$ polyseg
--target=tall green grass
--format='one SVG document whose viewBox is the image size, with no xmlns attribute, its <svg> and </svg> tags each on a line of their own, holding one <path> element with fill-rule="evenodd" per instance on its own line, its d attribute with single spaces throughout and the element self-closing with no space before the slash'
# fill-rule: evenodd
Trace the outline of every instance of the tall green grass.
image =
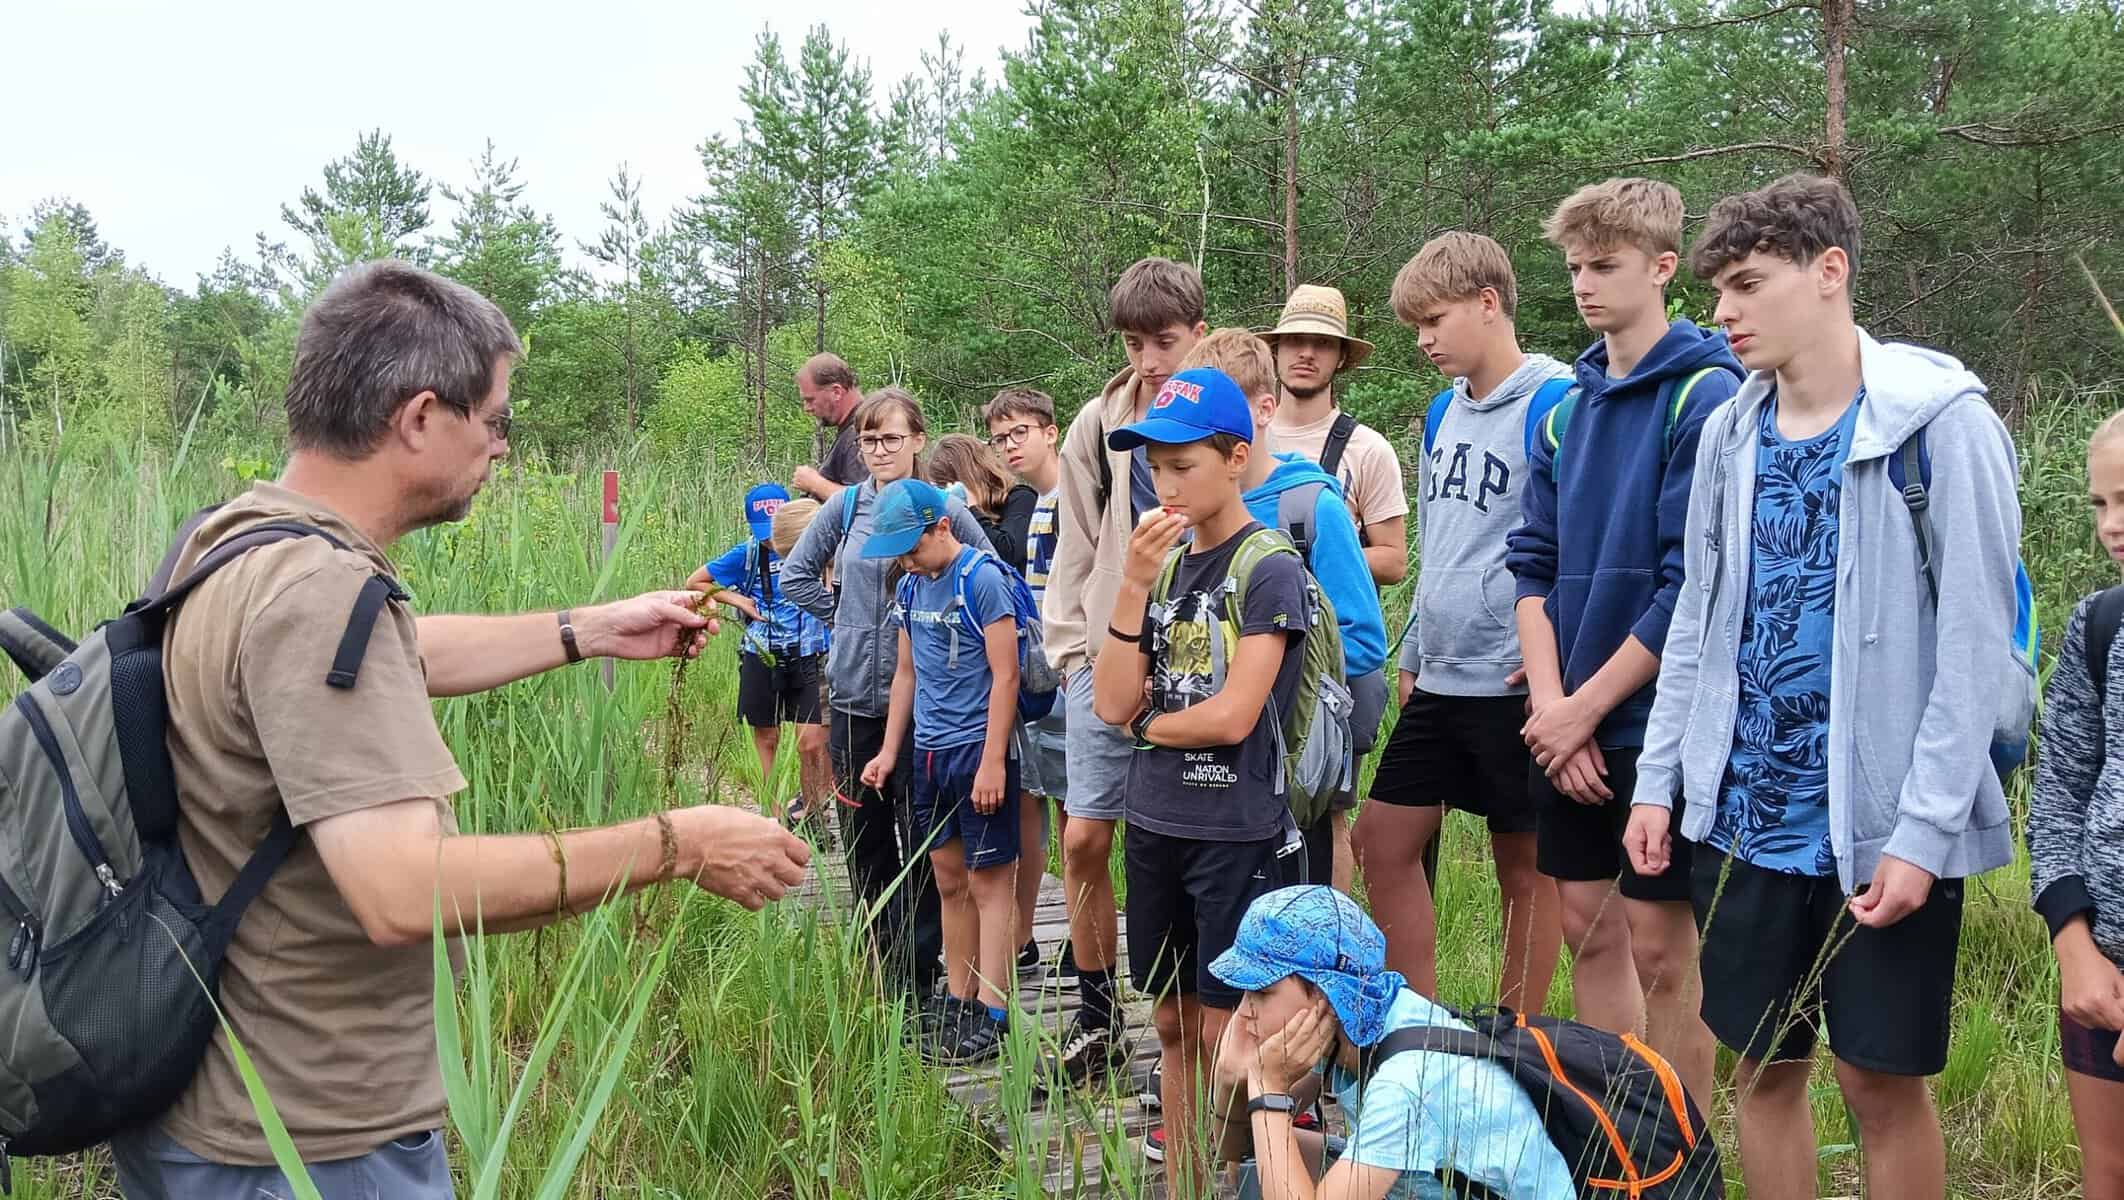
<svg viewBox="0 0 2124 1200">
<path fill-rule="evenodd" d="M 459 1191 L 465 1197 L 995 1197 L 1033 1194 L 1039 1166 L 1001 1148 L 903 1043 L 901 1013 L 880 1001 L 854 913 L 785 903 L 752 915 L 705 895 L 665 887 L 543 933 L 466 939 L 463 967 L 436 995 Z M 734 637 L 725 634 L 685 678 L 689 771 L 672 787 L 661 771 L 669 666 L 621 663 L 609 693 L 595 667 L 568 668 L 476 697 L 438 702 L 437 719 L 469 782 L 455 804 L 466 831 L 526 831 L 605 823 L 705 797 L 749 805 L 760 783 L 751 744 L 735 726 Z M 420 611 L 514 611 L 578 604 L 671 584 L 742 535 L 739 498 L 751 479 L 709 478 L 686 463 L 622 460 L 624 533 L 609 564 L 597 552 L 597 476 L 588 464 L 507 463 L 465 523 L 410 536 L 394 554 Z M 1972 887 L 1963 937 L 1952 1059 L 1937 1085 L 1956 1196 L 2075 1195 L 2077 1162 L 2055 1040 L 2055 972 L 2040 922 L 2028 911 L 2026 858 Z M 143 454 L 0 458 L 0 602 L 33 606 L 63 629 L 84 630 L 131 598 L 185 514 L 245 486 L 229 466 L 192 452 L 182 464 Z M 2040 397 L 2019 437 L 2027 553 L 2052 654 L 2075 598 L 2115 578 L 2092 542 L 2085 510 L 2083 438 L 2121 397 L 2089 390 Z M 1498 914 L 1480 826 L 1459 816 L 1448 822 L 1438 900 L 1441 998 L 1460 1005 L 1493 1000 Z M 16 1194 L 32 1198 L 116 1195 L 107 1162 L 96 1155 L 16 1165 Z M 1826 1066 L 1815 1081 L 1825 1195 L 1857 1192 L 1855 1142 Z M 1051 1035 L 1036 1012 L 1014 1029 L 1011 1059 L 989 1103 L 1016 1134 L 1029 1131 L 1034 1043 Z M 1071 1104 L 1086 1155 L 1108 1155 L 1111 1195 L 1140 1196 L 1152 1174 L 1133 1147 L 1081 1100 Z M 785 795 L 793 778 L 794 739 L 787 739 L 768 794 Z M 1568 1013 L 1567 973 L 1560 970 L 1550 1007 Z M 1407 588 L 1389 593 L 1389 620 L 1398 630 Z M 1730 1149 L 1732 1120 L 1722 1097 L 1716 1125 Z"/>
</svg>

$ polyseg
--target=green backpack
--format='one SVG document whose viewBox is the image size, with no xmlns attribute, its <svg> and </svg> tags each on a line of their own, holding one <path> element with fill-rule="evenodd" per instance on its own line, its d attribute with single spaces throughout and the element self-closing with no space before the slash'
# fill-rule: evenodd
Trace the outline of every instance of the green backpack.
<svg viewBox="0 0 2124 1200">
<path fill-rule="evenodd" d="M 1189 619 L 1209 625 L 1205 640 L 1210 652 L 1212 692 L 1223 689 L 1228 663 L 1239 641 L 1239 606 L 1255 568 L 1271 555 L 1288 554 L 1298 558 L 1305 575 L 1302 657 L 1295 704 L 1274 723 L 1278 755 L 1277 790 L 1285 793 L 1294 819 L 1303 830 L 1328 812 L 1334 797 L 1351 786 L 1353 765 L 1351 723 L 1354 702 L 1345 679 L 1342 642 L 1335 611 L 1290 539 L 1279 530 L 1261 528 L 1247 535 L 1235 552 L 1228 574 L 1220 588 L 1214 620 L 1206 613 L 1182 619 L 1170 594 L 1185 546 L 1171 550 L 1149 601 L 1150 649 L 1154 663 L 1167 653 L 1175 625 Z"/>
</svg>

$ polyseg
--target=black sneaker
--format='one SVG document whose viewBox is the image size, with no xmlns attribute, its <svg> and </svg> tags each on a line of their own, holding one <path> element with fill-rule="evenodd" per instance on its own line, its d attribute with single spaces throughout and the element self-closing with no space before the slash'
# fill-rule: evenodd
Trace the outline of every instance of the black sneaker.
<svg viewBox="0 0 2124 1200">
<path fill-rule="evenodd" d="M 1060 950 L 1057 965 L 1051 977 L 1053 982 L 1066 986 L 1073 985 L 1077 982 L 1079 975 L 1078 967 L 1074 959 L 1072 945 L 1065 937 Z"/>
<path fill-rule="evenodd" d="M 924 1056 L 934 1065 L 970 1065 L 994 1060 L 1001 1054 L 1003 1029 L 981 1004 L 958 1001 L 957 1019 L 947 1024 L 924 1047 Z"/>
<path fill-rule="evenodd" d="M 1166 1159 L 1166 1132 L 1162 1124 L 1150 1130 L 1145 1136 L 1143 1146 L 1146 1159 L 1156 1163 L 1163 1163 Z"/>
<path fill-rule="evenodd" d="M 920 1041 L 926 1042 L 937 1037 L 942 1031 L 959 1021 L 959 1009 L 965 1002 L 947 993 L 940 996 L 931 996 L 920 1002 L 914 1009 L 911 1016 L 911 1035 Z"/>
<path fill-rule="evenodd" d="M 1080 1016 L 1072 1025 L 1068 1036 L 1058 1051 L 1048 1055 L 1038 1076 L 1044 1088 L 1057 1081 L 1072 1087 L 1082 1086 L 1126 1068 L 1130 1055 L 1125 1029 L 1118 1016 L 1110 1027 L 1087 1025 Z"/>
<path fill-rule="evenodd" d="M 1162 1111 L 1162 1065 L 1154 1065 L 1138 1090 L 1136 1098 L 1140 1106 L 1146 1110 L 1153 1111 Z"/>
<path fill-rule="evenodd" d="M 1016 971 L 1021 978 L 1040 974 L 1043 964 L 1043 958 L 1036 940 L 1028 940 L 1018 954 L 1016 962 Z"/>
</svg>

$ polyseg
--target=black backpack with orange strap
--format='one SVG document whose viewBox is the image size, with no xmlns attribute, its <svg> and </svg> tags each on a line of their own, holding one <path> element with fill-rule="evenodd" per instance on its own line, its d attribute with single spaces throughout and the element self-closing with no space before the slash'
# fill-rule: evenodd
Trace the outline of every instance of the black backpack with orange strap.
<svg viewBox="0 0 2124 1200">
<path fill-rule="evenodd" d="M 1633 1036 L 1615 1034 L 1552 1016 L 1529 1016 L 1498 1007 L 1453 1015 L 1471 1029 L 1419 1025 L 1396 1030 L 1365 1051 L 1361 1074 L 1367 1081 L 1386 1059 L 1401 1051 L 1422 1050 L 1486 1059 L 1508 1070 L 1539 1111 L 1549 1136 L 1569 1168 L 1580 1200 L 1719 1200 L 1725 1193 L 1719 1153 L 1701 1114 L 1664 1058 Z M 1463 1194 L 1481 1195 L 1479 1187 Z"/>
</svg>

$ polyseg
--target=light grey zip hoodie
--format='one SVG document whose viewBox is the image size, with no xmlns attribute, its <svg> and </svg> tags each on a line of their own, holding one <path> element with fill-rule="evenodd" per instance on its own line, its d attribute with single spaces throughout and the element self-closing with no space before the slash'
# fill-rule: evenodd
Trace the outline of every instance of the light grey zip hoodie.
<svg viewBox="0 0 2124 1200">
<path fill-rule="evenodd" d="M 1525 692 L 1504 682 L 1522 659 L 1516 633 L 1514 579 L 1506 567 L 1507 536 L 1521 520 L 1519 494 L 1528 472 L 1525 437 L 1528 405 L 1536 389 L 1552 378 L 1571 378 L 1573 368 L 1546 355 L 1532 354 L 1487 397 L 1472 397 L 1466 377 L 1454 379 L 1451 401 L 1428 453 L 1418 455 L 1420 558 L 1413 618 L 1402 639 L 1399 668 L 1417 675 L 1427 693 L 1457 696 L 1498 696 Z"/>
<path fill-rule="evenodd" d="M 785 594 L 803 609 L 832 623 L 832 638 L 826 670 L 831 708 L 857 716 L 883 718 L 889 707 L 891 682 L 897 667 L 897 638 L 888 624 L 896 559 L 862 559 L 860 551 L 872 528 L 878 486 L 873 479 L 856 486 L 855 511 L 843 537 L 844 497 L 837 495 L 822 506 L 783 565 L 781 581 Z M 991 553 L 993 549 L 974 516 L 955 495 L 947 497 L 947 513 L 958 541 Z M 830 591 L 821 580 L 826 567 L 832 566 L 835 587 Z"/>
<path fill-rule="evenodd" d="M 2013 853 L 2009 813 L 1988 752 L 2003 696 L 2012 694 L 2016 567 L 2021 530 L 2016 461 L 2010 436 L 1987 402 L 1985 385 L 1950 356 L 1917 347 L 1880 343 L 1859 331 L 1864 392 L 1848 452 L 1840 502 L 1827 760 L 1830 831 L 1841 886 L 1847 894 L 1871 880 L 1882 855 L 1892 855 L 1942 878 L 1965 878 L 2009 863 Z M 1669 631 L 1632 802 L 1671 808 L 1678 788 L 1687 798 L 1679 835 L 1700 842 L 1710 829 L 1733 739 L 1742 610 L 1749 593 L 1756 435 L 1773 377 L 1755 371 L 1732 401 L 1712 413 L 1703 427 L 1685 540 L 1685 584 Z M 1932 466 L 1929 492 L 1939 596 L 1937 613 L 1928 598 L 1911 513 L 1889 477 L 1889 457 L 1923 427 Z"/>
</svg>

